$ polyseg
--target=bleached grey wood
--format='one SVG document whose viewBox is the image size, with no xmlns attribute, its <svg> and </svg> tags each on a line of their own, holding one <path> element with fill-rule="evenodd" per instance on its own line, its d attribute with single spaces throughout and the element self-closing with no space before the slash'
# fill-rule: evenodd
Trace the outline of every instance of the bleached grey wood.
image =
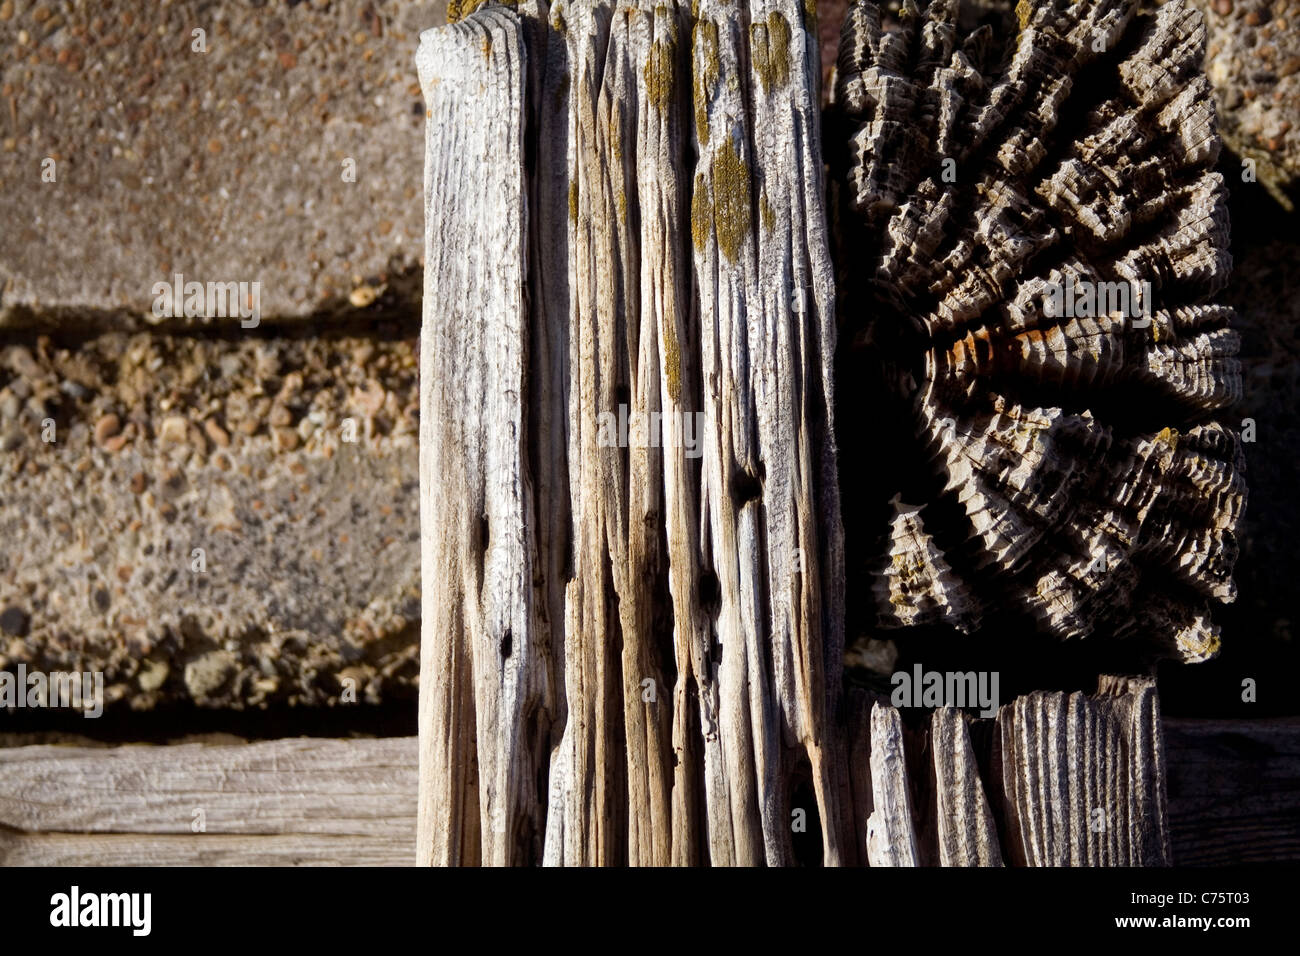
<svg viewBox="0 0 1300 956">
<path fill-rule="evenodd" d="M 987 799 L 971 745 L 965 717 L 954 708 L 946 707 L 935 711 L 931 719 L 931 739 L 935 778 L 939 861 L 941 866 L 1001 866 L 1002 860 L 994 818 Z"/>
<path fill-rule="evenodd" d="M 869 865 L 875 867 L 920 865 L 913 809 L 905 760 L 901 717 L 896 708 L 876 702 L 871 711 L 871 751 L 870 756 L 872 791 L 875 804 L 867 823 L 866 849 Z"/>
<path fill-rule="evenodd" d="M 1167 802 L 1164 777 L 1164 746 L 1153 679 L 1103 677 L 1096 695 L 1034 692 L 1000 708 L 997 718 L 1001 791 L 996 798 L 1002 802 L 1012 862 L 1032 866 L 1165 866 L 1171 863 Z"/>
<path fill-rule="evenodd" d="M 507 862 L 526 857 L 554 864 L 791 863 L 796 811 L 820 828 L 825 862 L 839 862 L 843 816 L 852 824 L 843 744 L 834 723 L 842 640 L 842 553 L 830 419 L 833 295 L 822 196 L 815 37 L 799 3 L 756 1 L 745 11 L 652 0 L 560 1 L 480 10 L 454 26 L 425 34 L 419 61 L 428 105 L 428 237 L 422 382 L 426 608 L 421 727 L 426 749 L 422 862 Z M 485 548 L 471 514 L 516 522 L 503 586 L 469 606 L 482 582 L 464 571 Z M 492 613 L 515 620 L 514 645 L 532 655 L 517 684 L 502 681 L 486 653 Z M 497 419 L 467 411 L 500 376 L 512 384 L 524 344 L 529 373 Z M 502 490 L 450 457 L 498 441 Z M 719 65 L 691 78 L 696 16 L 720 36 Z M 706 126 L 731 143 L 744 175 L 693 150 Z M 545 828 L 539 853 L 531 801 L 538 775 L 521 769 L 534 754 L 546 779 Z M 667 427 L 607 440 L 623 405 L 630 420 L 661 416 Z M 714 213 L 692 209 L 693 174 L 726 192 Z M 505 281 L 488 292 L 462 260 L 481 255 Z M 533 159 L 520 174 L 520 143 L 491 137 L 509 113 Z M 482 831 L 504 807 L 508 832 L 498 841 Z M 482 38 L 498 29 L 509 34 L 509 58 Z M 509 191 L 510 201 L 491 207 L 484 181 Z M 805 779 L 813 785 L 810 805 L 793 806 L 793 794 Z M 483 158 L 471 166 L 486 179 L 465 179 L 463 149 Z M 473 325 L 504 330 L 488 341 Z M 493 548 L 505 532 L 490 524 Z"/>
<path fill-rule="evenodd" d="M 52 745 L 0 748 L 0 828 L 23 831 L 123 832 L 188 835 L 201 808 L 206 834 L 311 834 L 399 838 L 410 836 L 409 822 L 416 779 L 409 743 L 398 737 L 356 741 L 294 738 L 263 742 L 214 745 L 196 743 L 161 746 L 139 745 L 101 748 Z"/>
<path fill-rule="evenodd" d="M 307 834 L 260 834 L 256 836 L 220 834 L 58 833 L 13 833 L 0 830 L 0 866 L 353 866 L 410 866 L 414 861 L 414 796 L 412 792 L 408 832 L 398 836 L 379 836 Z"/>
<path fill-rule="evenodd" d="M 299 739 L 242 744 L 122 747 L 21 746 L 10 738 L 0 750 L 0 865 L 301 865 L 305 864 L 410 865 L 414 859 L 418 741 L 409 737 L 344 740 Z M 1170 719 L 1162 721 L 1169 777 L 1169 815 L 1179 865 L 1299 860 L 1300 842 L 1294 820 L 1300 801 L 1300 720 L 1263 721 Z M 208 833 L 191 833 L 195 797 L 209 809 Z M 331 826 L 331 831 L 303 832 L 304 820 Z M 121 785 L 109 793 L 104 787 L 104 770 L 109 771 Z M 162 820 L 167 831 L 131 832 Z M 241 833 L 226 831 L 232 821 L 243 821 Z M 24 820 L 33 830 L 13 830 L 16 820 Z"/>
<path fill-rule="evenodd" d="M 414 738 L 334 740 L 299 738 L 254 743 L 103 747 L 35 745 L 0 748 L 0 865 L 410 865 L 414 862 L 416 751 Z"/>
<path fill-rule="evenodd" d="M 542 825 L 535 778 L 540 741 L 528 719 L 542 692 L 545 664 L 534 617 L 534 554 L 531 489 L 525 461 L 527 328 L 525 298 L 528 221 L 524 173 L 526 57 L 521 26 L 513 11 L 492 7 L 458 23 L 422 34 L 416 62 L 429 116 L 425 171 L 426 253 L 420 377 L 421 401 L 422 644 L 420 701 L 421 768 L 420 862 L 477 862 L 500 865 L 518 861 Z"/>
<path fill-rule="evenodd" d="M 569 279 L 568 316 L 549 316 L 548 321 L 564 321 L 568 329 L 568 442 L 569 506 L 572 517 L 572 574 L 566 586 L 562 641 L 567 718 L 549 768 L 550 795 L 544 857 L 547 864 L 606 864 L 616 862 L 624 850 L 626 820 L 617 808 L 627 799 L 620 789 L 625 755 L 613 731 L 621 723 L 623 689 L 614 648 L 618 611 L 608 599 L 615 586 L 609 551 L 622 538 L 615 524 L 624 516 L 619 448 L 598 444 L 600 412 L 617 412 L 618 360 L 614 345 L 613 282 L 622 272 L 620 241 L 627 233 L 608 220 L 609 191 L 613 188 L 605 166 L 606 152 L 596 114 L 610 32 L 612 4 L 556 4 L 550 12 L 556 41 L 566 45 L 568 88 L 567 158 L 569 206 L 566 268 Z"/>
<path fill-rule="evenodd" d="M 705 562 L 716 576 L 721 604 L 712 622 L 713 638 L 722 648 L 718 671 L 701 682 L 705 721 L 715 720 L 723 746 L 719 759 L 705 760 L 710 821 L 729 815 L 732 834 L 710 844 L 716 862 L 785 864 L 793 861 L 789 821 L 794 810 L 817 811 L 825 863 L 841 863 L 841 835 L 853 817 L 841 797 L 846 782 L 845 749 L 838 724 L 827 717 L 836 711 L 843 641 L 841 529 L 830 425 L 834 298 L 822 196 L 815 44 L 809 42 L 801 4 L 753 0 L 741 17 L 730 3 L 700 0 L 693 37 L 696 163 L 691 216 L 696 280 L 700 299 L 700 355 L 705 415 L 701 510 L 707 521 Z M 816 808 L 792 807 L 791 780 L 803 765 L 814 789 Z"/>
</svg>

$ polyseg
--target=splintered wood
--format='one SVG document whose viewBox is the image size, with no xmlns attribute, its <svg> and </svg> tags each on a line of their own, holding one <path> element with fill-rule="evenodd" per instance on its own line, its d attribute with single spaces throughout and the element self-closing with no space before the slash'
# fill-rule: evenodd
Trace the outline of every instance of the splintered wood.
<svg viewBox="0 0 1300 956">
<path fill-rule="evenodd" d="M 685 3 L 624 2 L 486 7 L 446 28 L 425 33 L 417 61 L 428 105 L 426 311 L 421 351 L 424 603 L 420 860 L 425 862 L 599 864 L 788 864 L 796 861 L 792 816 L 817 833 L 818 861 L 841 862 L 844 754 L 829 719 L 838 703 L 842 649 L 842 549 L 832 433 L 833 283 L 822 198 L 817 42 L 801 2 L 754 0 L 745 16 L 708 0 L 691 17 Z"/>
<path fill-rule="evenodd" d="M 1096 695 L 1036 692 L 1003 705 L 992 720 L 973 720 L 950 706 L 933 711 L 928 727 L 904 729 L 899 710 L 858 690 L 850 702 L 850 735 L 865 741 L 852 749 L 856 763 L 862 749 L 870 753 L 870 792 L 858 795 L 860 770 L 853 773 L 858 816 L 866 818 L 866 853 L 870 866 L 1170 866 L 1162 729 L 1154 683 L 1151 679 L 1102 677 Z"/>
<path fill-rule="evenodd" d="M 533 619 L 534 551 L 530 540 L 532 501 L 525 463 L 526 257 L 527 205 L 524 200 L 524 49 L 516 19 L 489 13 L 449 31 L 427 33 L 416 57 L 433 128 L 445 128 L 453 140 L 426 155 L 426 310 L 420 345 L 421 415 L 420 435 L 423 619 L 421 671 L 438 677 L 420 682 L 420 723 L 430 732 L 421 753 L 421 790 L 418 858 L 504 864 L 521 860 L 517 832 L 538 817 L 528 722 L 544 677 L 543 648 Z M 462 113 L 469 101 L 479 104 L 472 123 Z"/>
<path fill-rule="evenodd" d="M 843 697 L 844 557 L 832 415 L 835 302 L 821 162 L 818 47 L 811 5 L 800 0 L 560 2 L 487 7 L 422 37 L 417 63 L 427 105 L 425 311 L 421 342 L 421 473 L 423 608 L 418 859 L 425 864 L 683 865 L 998 864 L 1151 857 L 1107 836 L 1063 847 L 1033 788 L 1091 807 L 1122 794 L 1125 820 L 1161 809 L 1158 777 L 1108 785 L 1128 764 L 1093 766 L 1085 782 L 1070 777 L 1073 723 L 1041 755 L 1018 736 L 1031 717 L 1007 710 L 996 778 L 982 771 L 963 716 L 940 711 L 930 731 L 906 730 L 898 710 Z M 940 788 L 936 812 L 918 798 L 928 783 L 908 777 L 919 732 Z M 1110 716 L 1087 728 L 1150 746 Z"/>
</svg>

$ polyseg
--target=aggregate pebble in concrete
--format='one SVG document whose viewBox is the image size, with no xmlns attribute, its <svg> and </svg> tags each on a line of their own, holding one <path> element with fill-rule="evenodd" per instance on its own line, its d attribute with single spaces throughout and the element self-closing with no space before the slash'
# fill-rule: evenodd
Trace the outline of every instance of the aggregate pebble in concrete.
<svg viewBox="0 0 1300 956">
<path fill-rule="evenodd" d="M 40 334 L 0 348 L 0 595 L 0 669 L 103 671 L 108 707 L 151 708 L 160 703 L 190 702 L 207 707 L 378 702 L 390 694 L 412 694 L 418 671 L 419 568 L 417 355 L 413 323 L 355 333 L 298 328 L 283 335 L 108 333 L 78 341 Z"/>
<path fill-rule="evenodd" d="M 98 321 L 108 328 L 126 328 L 151 315 L 158 282 L 259 282 L 262 317 L 289 318 L 354 308 L 368 299 L 363 289 L 401 285 L 417 297 L 423 218 L 421 206 L 424 110 L 413 62 L 419 32 L 444 21 L 446 0 L 262 0 L 150 0 L 0 0 L 0 266 L 0 325 Z"/>
<path fill-rule="evenodd" d="M 1296 188 L 1300 183 L 1300 0 L 1196 0 L 1206 18 L 1207 33 L 1206 72 L 1215 89 L 1221 135 L 1228 146 L 1242 158 L 1254 161 L 1256 175 L 1287 208 L 1293 207 Z"/>
</svg>

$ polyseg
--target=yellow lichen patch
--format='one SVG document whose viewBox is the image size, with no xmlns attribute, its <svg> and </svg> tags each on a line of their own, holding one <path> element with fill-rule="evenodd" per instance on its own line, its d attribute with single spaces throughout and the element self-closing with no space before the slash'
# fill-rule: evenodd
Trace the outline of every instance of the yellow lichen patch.
<svg viewBox="0 0 1300 956">
<path fill-rule="evenodd" d="M 619 189 L 617 199 L 619 221 L 623 223 L 627 222 L 627 208 L 628 208 L 626 191 Z"/>
<path fill-rule="evenodd" d="M 716 153 L 711 164 L 714 197 L 713 206 L 714 229 L 719 249 L 732 262 L 737 261 L 745 241 L 752 231 L 750 173 L 748 168 L 737 152 L 734 141 L 729 139 Z"/>
<path fill-rule="evenodd" d="M 1184 661 L 1190 663 L 1208 660 L 1218 656 L 1221 649 L 1221 639 L 1218 633 L 1212 632 L 1203 632 L 1195 628 L 1186 628 L 1176 636 L 1176 645 Z"/>
<path fill-rule="evenodd" d="M 668 394 L 671 401 L 678 402 L 680 395 L 680 372 L 681 360 L 679 344 L 671 322 L 665 322 L 663 329 L 663 337 L 666 379 L 668 388 Z"/>
<path fill-rule="evenodd" d="M 578 218 L 578 202 L 579 198 L 578 185 L 577 180 L 571 180 L 569 188 L 569 195 L 568 199 L 569 205 L 569 212 L 571 221 L 576 223 Z"/>
<path fill-rule="evenodd" d="M 666 112 L 673 100 L 675 89 L 675 63 L 676 43 L 670 40 L 657 40 L 652 43 L 644 70 L 644 78 L 650 103 L 662 113 Z"/>
<path fill-rule="evenodd" d="M 804 14 L 804 24 L 806 31 L 815 36 L 817 33 L 817 5 L 816 0 L 804 0 L 803 10 Z"/>
<path fill-rule="evenodd" d="M 764 23 L 753 23 L 750 28 L 752 64 L 765 93 L 770 93 L 785 86 L 789 82 L 790 68 L 790 54 L 789 49 L 791 34 L 789 23 L 779 12 L 771 12 Z"/>
<path fill-rule="evenodd" d="M 759 205 L 762 224 L 765 230 L 770 233 L 774 230 L 776 221 L 774 211 L 768 199 L 765 189 L 760 196 L 760 201 Z"/>
<path fill-rule="evenodd" d="M 1024 30 L 1028 26 L 1033 12 L 1033 4 L 1028 0 L 1019 0 L 1015 8 L 1020 30 Z"/>
<path fill-rule="evenodd" d="M 1167 427 L 1161 430 L 1156 437 L 1156 440 L 1167 445 L 1172 449 L 1177 450 L 1179 439 L 1179 432 L 1173 428 Z"/>
<path fill-rule="evenodd" d="M 707 145 L 710 135 L 708 112 L 708 101 L 721 75 L 719 52 L 718 29 L 714 21 L 700 21 L 695 24 L 692 38 L 695 111 L 695 122 L 698 141 L 702 145 Z"/>
<path fill-rule="evenodd" d="M 611 106 L 607 133 L 609 150 L 612 160 L 621 161 L 623 154 L 623 132 L 624 106 L 622 100 L 616 99 Z"/>
<path fill-rule="evenodd" d="M 447 7 L 447 23 L 455 23 L 468 17 L 486 4 L 488 0 L 450 0 Z M 499 0 L 499 2 L 512 7 L 517 5 L 518 0 Z"/>
<path fill-rule="evenodd" d="M 703 251 L 708 238 L 710 222 L 709 213 L 710 209 L 708 184 L 704 174 L 700 172 L 696 178 L 691 204 L 691 221 L 693 242 L 697 251 Z"/>
</svg>

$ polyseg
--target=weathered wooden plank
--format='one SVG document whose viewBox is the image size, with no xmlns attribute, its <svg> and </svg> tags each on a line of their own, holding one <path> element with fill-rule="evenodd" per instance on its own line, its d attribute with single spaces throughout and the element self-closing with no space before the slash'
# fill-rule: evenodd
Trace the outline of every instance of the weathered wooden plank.
<svg viewBox="0 0 1300 956">
<path fill-rule="evenodd" d="M 618 808 L 624 804 L 625 758 L 619 739 L 623 720 L 621 662 L 615 653 L 619 609 L 614 605 L 615 580 L 609 552 L 623 540 L 616 525 L 625 513 L 619 448 L 601 440 L 597 412 L 616 408 L 621 358 L 615 345 L 614 284 L 622 274 L 618 244 L 626 231 L 607 221 L 605 204 L 610 188 L 596 112 L 604 74 L 613 4 L 556 4 L 550 13 L 567 47 L 570 80 L 568 141 L 569 219 L 567 271 L 570 289 L 567 317 L 569 350 L 568 389 L 569 506 L 572 517 L 572 573 L 567 579 L 563 625 L 564 688 L 567 716 L 552 762 L 544 862 L 564 865 L 616 863 L 621 857 L 628 822 Z"/>
<path fill-rule="evenodd" d="M 1169 812 L 1173 862 L 1178 866 L 1221 865 L 1282 861 L 1300 862 L 1300 717 L 1267 720 L 1166 719 L 1162 724 L 1167 763 Z"/>
<path fill-rule="evenodd" d="M 0 866 L 410 866 L 414 861 L 414 794 L 409 832 L 401 836 L 376 836 L 308 834 L 269 835 L 96 833 L 16 833 L 0 830 Z"/>
<path fill-rule="evenodd" d="M 710 627 L 722 654 L 715 678 L 702 682 L 706 722 L 715 715 L 723 759 L 710 770 L 710 820 L 728 814 L 732 820 L 731 857 L 714 841 L 715 854 L 727 862 L 782 864 L 794 861 L 789 824 L 793 810 L 817 811 L 825 863 L 840 863 L 845 829 L 854 819 L 843 799 L 847 778 L 841 728 L 827 718 L 837 708 L 842 649 L 842 550 L 833 443 L 830 437 L 834 296 L 822 198 L 815 43 L 805 27 L 802 7 L 792 2 L 751 2 L 739 17 L 730 4 L 701 0 L 693 33 L 696 164 L 690 222 L 700 311 L 700 359 L 703 379 L 704 445 L 701 510 L 707 521 L 705 559 L 720 596 Z M 810 781 L 816 807 L 793 807 L 795 783 Z"/>
<path fill-rule="evenodd" d="M 453 25 L 423 33 L 416 60 L 432 129 L 445 131 L 446 139 L 430 137 L 425 170 L 426 262 L 421 352 L 421 414 L 422 633 L 420 719 L 422 746 L 420 861 L 507 864 L 522 859 L 542 826 L 534 769 L 542 742 L 531 718 L 542 690 L 545 663 L 535 621 L 531 487 L 525 463 L 526 252 L 528 229 L 524 163 L 526 61 L 522 29 L 515 13 L 494 7 Z"/>
<path fill-rule="evenodd" d="M 106 747 L 37 745 L 0 747 L 0 865 L 134 866 L 139 865 L 412 865 L 415 860 L 417 738 L 336 740 L 301 738 L 249 743 Z"/>
<path fill-rule="evenodd" d="M 426 34 L 421 73 L 430 109 L 427 182 L 459 190 L 454 201 L 429 201 L 423 415 L 432 447 L 424 452 L 426 551 L 425 737 L 428 741 L 427 839 L 437 840 L 430 862 L 539 859 L 552 864 L 794 863 L 791 815 L 801 811 L 819 829 L 825 862 L 840 861 L 844 826 L 853 827 L 843 742 L 834 723 L 842 649 L 842 549 L 830 421 L 834 294 L 822 198 L 815 38 L 794 0 L 755 0 L 743 10 L 644 0 L 560 3 L 482 9 L 451 29 Z M 492 510 L 492 489 L 448 456 L 497 439 L 512 489 L 495 511 L 521 540 L 509 563 L 511 585 L 490 598 L 515 620 L 514 643 L 532 655 L 531 685 L 513 703 L 491 697 L 490 642 L 475 639 L 493 605 L 467 607 L 480 582 L 460 571 L 483 550 L 468 515 Z M 531 799 L 506 793 L 505 764 L 538 751 L 502 725 L 533 718 L 531 741 L 549 737 L 544 839 L 525 847 L 510 823 L 503 841 L 489 840 L 467 822 L 477 803 Z M 511 110 L 533 161 L 522 178 L 513 141 L 480 164 L 513 198 L 489 209 L 476 179 L 443 183 L 465 138 L 481 137 Z M 524 341 L 530 373 L 498 421 L 461 410 L 501 384 L 478 369 L 500 361 L 510 382 Z M 505 25 L 526 64 L 515 73 L 512 59 L 472 55 L 481 33 Z M 479 294 L 465 252 L 502 267 L 510 294 Z M 528 251 L 496 234 L 505 212 L 527 226 Z M 481 748 L 513 746 L 485 771 Z M 477 323 L 509 330 L 490 341 L 465 326 Z M 520 267 L 532 295 L 524 304 L 513 295 Z M 498 360 L 470 353 L 482 347 L 507 349 Z M 532 787 L 538 774 L 522 773 L 511 785 Z M 812 806 L 792 805 L 807 784 Z M 482 84 L 471 103 L 458 92 Z"/>
<path fill-rule="evenodd" d="M 939 865 L 1102 866 L 1169 866 L 1168 817 L 1163 776 L 1164 749 L 1154 682 L 1145 678 L 1102 678 L 1096 695 L 1034 692 L 1003 706 L 995 719 L 986 775 L 981 772 L 965 717 L 950 707 L 932 713 L 927 735 L 905 737 L 899 711 L 879 701 L 872 710 L 870 748 L 872 804 L 867 831 L 867 857 L 871 865 L 929 865 L 933 833 Z M 933 767 L 933 775 L 913 780 L 918 764 L 906 759 L 912 748 Z M 855 741 L 854 756 L 860 760 L 861 744 Z M 1003 819 L 1002 835 L 995 820 Z"/>
<path fill-rule="evenodd" d="M 936 783 L 939 860 L 941 866 L 1001 866 L 1002 859 L 995 822 L 980 777 L 964 716 L 954 708 L 946 707 L 935 711 L 931 720 L 931 740 Z"/>
<path fill-rule="evenodd" d="M 870 759 L 873 797 L 875 804 L 867 824 L 866 844 L 868 864 L 872 866 L 918 866 L 919 858 L 913 809 L 905 762 L 901 717 L 895 708 L 876 702 L 871 711 L 871 750 Z"/>
<path fill-rule="evenodd" d="M 0 829 L 19 831 L 232 835 L 296 834 L 396 839 L 410 838 L 416 775 L 409 739 L 337 740 L 298 738 L 245 744 L 188 744 L 102 748 L 52 745 L 0 748 Z M 206 832 L 193 834 L 200 822 Z"/>
<path fill-rule="evenodd" d="M 416 812 L 417 741 L 416 737 L 343 740 L 296 739 L 241 744 L 104 747 L 14 746 L 0 748 L 0 865 L 298 865 L 302 864 L 411 865 Z M 1175 862 L 1181 866 L 1300 860 L 1300 718 L 1262 721 L 1171 719 L 1162 721 L 1169 779 L 1169 814 Z M 205 806 L 207 833 L 191 832 L 196 806 Z"/>
<path fill-rule="evenodd" d="M 850 686 L 845 696 L 846 732 L 845 748 L 847 771 L 845 781 L 847 785 L 847 806 L 852 816 L 851 827 L 846 828 L 846 832 L 852 834 L 852 841 L 847 841 L 847 858 L 860 865 L 868 864 L 867 840 L 870 818 L 875 806 L 874 801 L 871 763 L 872 729 L 871 712 L 876 698 L 867 690 L 859 686 Z"/>
<path fill-rule="evenodd" d="M 1033 866 L 1163 866 L 1171 864 L 1163 769 L 1163 746 L 1154 681 L 1146 678 L 1102 678 L 1097 695 L 1034 692 L 999 709 L 996 760 L 1001 784 L 992 798 L 1002 806 L 1012 862 Z"/>
</svg>

